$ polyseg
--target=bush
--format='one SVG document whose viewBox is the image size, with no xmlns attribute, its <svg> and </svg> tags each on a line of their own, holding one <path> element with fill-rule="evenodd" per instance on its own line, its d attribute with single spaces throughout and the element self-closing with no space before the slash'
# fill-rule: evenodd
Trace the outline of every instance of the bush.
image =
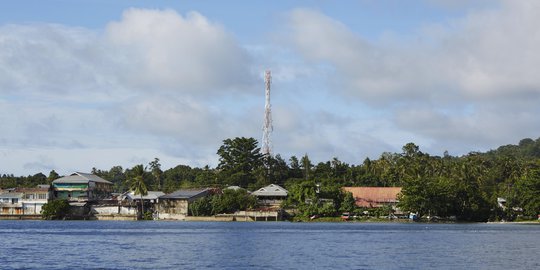
<svg viewBox="0 0 540 270">
<path fill-rule="evenodd" d="M 42 216 L 43 219 L 50 220 L 55 220 L 64 219 L 69 213 L 69 208 L 70 208 L 69 204 L 67 200 L 53 200 L 43 205 L 41 212 Z"/>
<path fill-rule="evenodd" d="M 153 217 L 153 213 L 150 211 L 146 211 L 143 216 L 142 219 L 145 220 L 151 220 L 155 219 Z"/>
</svg>

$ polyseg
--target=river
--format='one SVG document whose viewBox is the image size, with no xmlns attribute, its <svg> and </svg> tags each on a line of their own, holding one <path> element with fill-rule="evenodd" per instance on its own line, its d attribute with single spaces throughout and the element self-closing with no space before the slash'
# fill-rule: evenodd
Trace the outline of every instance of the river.
<svg viewBox="0 0 540 270">
<path fill-rule="evenodd" d="M 433 224 L 411 223 L 301 223 L 279 222 L 228 222 L 80 221 L 0 221 L 0 269 L 434 269 L 540 269 L 540 226 L 517 224 Z"/>
</svg>

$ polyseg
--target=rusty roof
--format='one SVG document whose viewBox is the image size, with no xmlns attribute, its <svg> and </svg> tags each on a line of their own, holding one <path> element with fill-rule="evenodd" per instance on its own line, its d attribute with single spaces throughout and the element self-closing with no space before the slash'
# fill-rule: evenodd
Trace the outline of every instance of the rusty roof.
<svg viewBox="0 0 540 270">
<path fill-rule="evenodd" d="M 19 188 L 15 188 L 15 192 L 26 193 L 34 193 L 43 192 L 47 192 L 50 190 L 47 188 L 27 188 L 17 187 Z"/>
<path fill-rule="evenodd" d="M 394 203 L 398 202 L 398 195 L 401 191 L 403 187 L 342 187 L 344 191 L 352 193 L 352 194 L 355 199 L 357 206 L 362 207 L 379 207 L 386 203 Z"/>
</svg>

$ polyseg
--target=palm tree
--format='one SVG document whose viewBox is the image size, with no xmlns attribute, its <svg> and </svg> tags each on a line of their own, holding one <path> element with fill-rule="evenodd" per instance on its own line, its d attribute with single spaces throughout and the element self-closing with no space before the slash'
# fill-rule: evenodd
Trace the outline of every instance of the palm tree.
<svg viewBox="0 0 540 270">
<path fill-rule="evenodd" d="M 146 185 L 144 181 L 144 177 L 145 170 L 142 164 L 140 165 L 136 165 L 132 170 L 132 178 L 129 179 L 129 183 L 130 191 L 134 191 L 134 195 L 140 195 L 141 200 L 141 218 L 144 214 L 144 207 L 143 196 L 147 195 L 148 194 L 148 190 Z"/>
</svg>

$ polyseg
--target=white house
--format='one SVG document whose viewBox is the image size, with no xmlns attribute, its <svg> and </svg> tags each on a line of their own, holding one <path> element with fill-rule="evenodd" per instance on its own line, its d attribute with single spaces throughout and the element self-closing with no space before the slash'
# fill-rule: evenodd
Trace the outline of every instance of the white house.
<svg viewBox="0 0 540 270">
<path fill-rule="evenodd" d="M 24 215 L 37 215 L 41 214 L 41 211 L 44 204 L 46 204 L 51 197 L 51 193 L 48 185 L 35 188 L 16 188 L 14 192 L 23 193 L 21 200 Z"/>
<path fill-rule="evenodd" d="M 267 206 L 272 207 L 278 207 L 282 202 L 282 201 L 286 199 L 288 195 L 288 191 L 282 187 L 278 185 L 274 184 L 269 185 L 261 188 L 253 192 L 252 191 L 252 195 L 256 196 L 258 200 L 259 205 Z"/>
</svg>

